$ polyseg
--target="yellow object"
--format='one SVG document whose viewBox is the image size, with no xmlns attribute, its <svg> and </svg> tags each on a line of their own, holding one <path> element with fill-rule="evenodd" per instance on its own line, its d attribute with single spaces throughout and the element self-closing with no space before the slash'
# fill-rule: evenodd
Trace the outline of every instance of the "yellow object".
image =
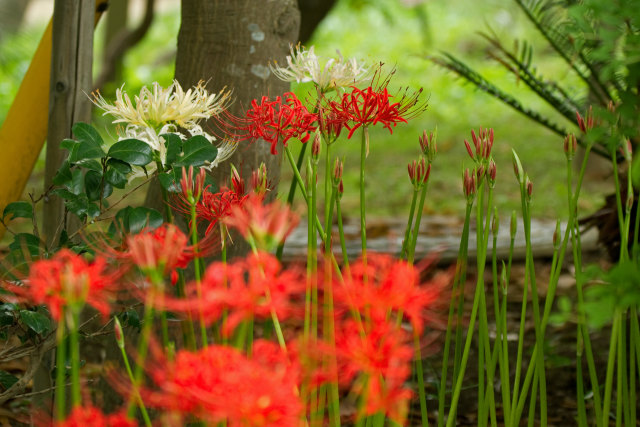
<svg viewBox="0 0 640 427">
<path fill-rule="evenodd" d="M 46 139 L 48 126 L 51 58 L 52 42 L 52 20 L 47 27 L 0 130 L 0 215 L 8 203 L 19 200 Z M 96 24 L 105 9 L 107 0 L 97 0 L 96 5 Z M 6 230 L 0 226 L 0 239 Z"/>
</svg>

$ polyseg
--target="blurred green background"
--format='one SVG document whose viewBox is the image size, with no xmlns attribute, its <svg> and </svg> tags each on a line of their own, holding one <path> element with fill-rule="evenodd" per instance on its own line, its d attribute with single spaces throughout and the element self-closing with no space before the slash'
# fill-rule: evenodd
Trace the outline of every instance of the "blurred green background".
<svg viewBox="0 0 640 427">
<path fill-rule="evenodd" d="M 412 189 L 408 179 L 406 165 L 419 155 L 418 138 L 424 129 L 438 131 L 438 156 L 433 164 L 425 213 L 462 216 L 464 212 L 461 175 L 464 168 L 473 166 L 465 151 L 463 139 L 470 139 L 470 129 L 492 127 L 495 132 L 494 156 L 498 167 L 498 182 L 494 199 L 505 221 L 511 210 L 520 206 L 518 189 L 511 165 L 511 148 L 517 151 L 534 185 L 533 212 L 535 217 L 565 219 L 566 215 L 565 160 L 561 138 L 463 82 L 430 61 L 429 56 L 449 52 L 462 59 L 506 90 L 513 93 L 523 104 L 556 117 L 547 106 L 501 67 L 487 58 L 485 42 L 476 31 L 494 31 L 508 46 L 514 38 L 524 37 L 533 43 L 535 61 L 541 74 L 552 77 L 574 91 L 582 93 L 585 89 L 563 63 L 551 53 L 514 2 L 494 0 L 435 0 L 420 2 L 393 0 L 338 0 L 336 5 L 319 26 L 308 46 L 315 45 L 317 54 L 332 56 L 338 48 L 345 57 L 353 56 L 373 64 L 382 62 L 398 69 L 390 85 L 391 92 L 402 87 L 423 88 L 429 104 L 426 113 L 406 124 L 399 124 L 391 134 L 379 127 L 371 131 L 371 150 L 367 162 L 367 208 L 370 215 L 382 217 L 407 215 Z M 123 78 L 103 91 L 107 100 L 124 81 L 127 92 L 133 93 L 155 81 L 168 86 L 173 77 L 176 40 L 179 24 L 178 2 L 161 1 L 152 27 L 143 40 L 125 55 Z M 33 18 L 15 34 L 3 37 L 0 43 L 0 123 L 2 122 L 46 24 L 46 13 L 40 13 L 40 19 Z M 343 205 L 348 215 L 357 213 L 358 193 L 359 136 L 350 141 L 342 138 L 337 144 L 336 155 L 345 156 L 345 194 Z M 597 177 L 586 182 L 580 207 L 583 214 L 599 207 L 609 186 L 607 181 Z M 102 23 L 97 30 L 95 73 L 99 73 L 104 29 Z M 43 162 L 41 156 L 27 191 L 39 190 Z M 96 115 L 96 124 L 108 134 L 115 133 L 107 120 Z M 285 193 L 291 174 L 285 163 L 280 191 Z M 557 118 L 562 125 L 575 132 L 575 125 Z M 294 90 L 303 95 L 308 86 L 294 85 Z"/>
</svg>

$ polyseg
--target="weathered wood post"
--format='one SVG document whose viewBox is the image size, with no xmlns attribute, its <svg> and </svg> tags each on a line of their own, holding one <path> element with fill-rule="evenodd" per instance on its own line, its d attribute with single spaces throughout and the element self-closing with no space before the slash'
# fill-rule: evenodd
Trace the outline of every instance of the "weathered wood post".
<svg viewBox="0 0 640 427">
<path fill-rule="evenodd" d="M 53 179 L 64 159 L 64 154 L 59 146 L 63 139 L 72 137 L 71 127 L 74 123 L 80 121 L 89 122 L 91 117 L 91 103 L 86 94 L 91 92 L 92 74 L 93 39 L 95 0 L 56 0 L 54 5 L 50 89 L 45 174 L 45 191 L 52 185 Z M 63 201 L 57 197 L 50 196 L 44 199 L 43 222 L 43 232 L 46 237 L 47 245 L 53 244 L 59 236 L 63 219 Z M 34 379 L 34 391 L 50 390 L 52 383 L 51 374 L 55 352 L 51 351 L 49 355 L 44 357 L 40 368 Z M 52 414 L 52 400 L 50 392 L 36 395 L 37 400 L 33 403 L 48 407 Z"/>
</svg>

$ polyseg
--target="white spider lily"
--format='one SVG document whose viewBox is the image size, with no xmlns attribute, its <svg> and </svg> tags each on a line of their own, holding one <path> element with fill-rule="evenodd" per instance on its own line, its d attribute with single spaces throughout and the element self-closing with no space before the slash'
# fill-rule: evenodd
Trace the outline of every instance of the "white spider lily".
<svg viewBox="0 0 640 427">
<path fill-rule="evenodd" d="M 307 50 L 302 47 L 298 44 L 295 48 L 291 45 L 291 55 L 287 55 L 287 67 L 281 67 L 276 64 L 270 64 L 270 68 L 276 77 L 282 80 L 292 82 L 314 82 L 322 91 L 330 89 L 352 85 L 370 79 L 370 72 L 362 63 L 358 64 L 357 60 L 353 58 L 345 60 L 339 51 L 337 51 L 337 58 L 328 58 L 322 67 L 320 59 L 315 53 L 313 46 Z"/>
<path fill-rule="evenodd" d="M 155 81 L 150 91 L 146 86 L 142 88 L 139 95 L 134 96 L 133 103 L 128 94 L 123 90 L 124 86 L 116 90 L 116 100 L 113 105 L 107 102 L 99 92 L 94 93 L 92 102 L 98 107 L 105 111 L 103 115 L 109 114 L 116 118 L 112 123 L 125 123 L 132 125 L 151 127 L 157 130 L 167 124 L 172 123 L 187 129 L 193 128 L 200 119 L 207 119 L 222 112 L 228 104 L 230 93 L 224 89 L 216 94 L 209 94 L 202 81 L 196 86 L 185 92 L 176 80 L 169 87 L 163 88 Z"/>
</svg>

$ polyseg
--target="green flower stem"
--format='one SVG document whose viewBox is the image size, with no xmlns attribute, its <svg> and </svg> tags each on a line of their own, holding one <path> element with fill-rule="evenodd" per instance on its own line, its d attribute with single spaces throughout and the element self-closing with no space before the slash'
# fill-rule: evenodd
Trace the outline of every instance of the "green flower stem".
<svg viewBox="0 0 640 427">
<path fill-rule="evenodd" d="M 588 426 L 586 409 L 585 404 L 584 391 L 582 365 L 582 357 L 583 349 L 581 336 L 581 325 L 578 324 L 576 361 L 576 378 L 578 415 L 578 427 L 586 427 Z"/>
<path fill-rule="evenodd" d="M 80 308 L 72 306 L 70 308 L 70 312 L 66 312 L 67 316 L 71 315 L 71 322 L 69 322 L 70 338 L 71 364 L 71 391 L 72 407 L 81 406 L 82 402 L 80 388 L 80 379 L 79 375 L 80 361 L 79 334 L 78 332 L 79 322 L 79 314 Z"/>
<path fill-rule="evenodd" d="M 145 405 L 139 393 L 138 387 L 134 387 L 133 390 L 137 403 L 142 415 L 146 427 L 150 427 L 152 424 Z M 120 348 L 121 353 L 127 374 L 131 383 L 135 385 L 134 376 L 130 364 L 128 357 L 125 350 L 124 346 L 123 344 Z"/>
<path fill-rule="evenodd" d="M 626 316 L 624 311 L 619 314 L 621 318 L 618 339 L 618 348 L 617 352 L 618 356 L 617 365 L 617 377 L 616 420 L 616 424 L 620 426 L 623 419 L 623 402 L 624 404 L 624 417 L 625 425 L 629 425 L 630 415 L 629 411 L 631 404 L 628 399 L 627 379 L 626 346 Z"/>
<path fill-rule="evenodd" d="M 190 207 L 191 221 L 190 220 L 191 228 L 191 241 L 193 246 L 196 250 L 196 254 L 194 257 L 194 270 L 198 300 L 201 301 L 202 299 L 201 270 L 201 261 L 198 252 L 198 238 L 197 221 L 196 204 L 194 200 Z M 202 346 L 204 348 L 208 347 L 208 338 L 206 325 L 204 320 L 204 316 L 201 304 L 199 304 L 199 318 Z"/>
<path fill-rule="evenodd" d="M 303 197 L 308 206 L 310 202 L 307 191 L 304 188 L 304 182 L 300 174 L 299 170 L 296 166 L 293 156 L 288 146 L 285 146 L 284 149 L 285 153 L 294 173 L 295 178 L 298 182 Z M 316 223 L 317 231 L 319 235 L 323 242 L 324 242 L 327 237 L 325 233 L 321 222 L 317 215 L 315 215 L 314 219 Z"/>
<path fill-rule="evenodd" d="M 344 233 L 343 222 L 341 207 L 341 200 L 340 196 L 336 196 L 336 213 L 338 225 L 338 229 L 342 254 L 343 262 L 343 266 L 348 269 L 349 267 L 349 262 L 347 250 L 346 245 L 346 241 Z"/>
<path fill-rule="evenodd" d="M 190 313 L 187 313 L 187 317 L 186 321 L 181 321 L 181 327 L 186 346 L 189 350 L 195 351 L 196 349 L 195 333 L 193 321 Z M 179 297 L 185 297 L 185 281 L 183 272 L 180 270 L 178 270 L 178 281 L 176 284 L 176 295 Z"/>
<path fill-rule="evenodd" d="M 418 331 L 414 331 L 414 339 L 415 357 L 417 374 L 418 384 L 418 391 L 420 404 L 421 416 L 421 427 L 428 427 L 429 424 L 428 419 L 428 415 L 426 401 L 426 397 L 424 379 L 424 374 L 423 367 L 420 344 L 420 338 L 417 332 Z"/>
<path fill-rule="evenodd" d="M 56 412 L 56 418 L 59 422 L 65 419 L 66 405 L 65 399 L 66 395 L 65 377 L 66 371 L 66 353 L 65 330 L 64 326 L 65 322 L 65 309 L 62 308 L 60 321 L 58 323 L 56 333 L 56 341 L 57 345 L 56 354 L 56 386 L 55 390 Z"/>
<path fill-rule="evenodd" d="M 362 130 L 361 155 L 360 160 L 360 180 L 359 184 L 360 194 L 360 222 L 361 230 L 362 252 L 362 261 L 366 269 L 366 257 L 367 253 L 366 244 L 366 216 L 365 183 L 365 160 L 368 153 L 369 139 L 368 128 L 363 125 Z"/>
<path fill-rule="evenodd" d="M 632 404 L 637 399 L 636 380 L 635 376 L 638 368 L 638 364 L 636 360 L 638 354 L 636 346 L 637 345 L 638 327 L 638 318 L 636 306 L 632 306 L 630 310 L 630 323 L 629 346 L 629 395 L 628 402 Z M 636 425 L 636 411 L 630 408 L 630 418 L 629 425 Z"/>
<path fill-rule="evenodd" d="M 408 249 L 410 245 L 411 227 L 413 223 L 414 214 L 418 195 L 419 189 L 414 187 L 410 208 L 409 215 L 406 228 L 403 242 L 400 255 L 401 259 L 408 259 Z"/>
<path fill-rule="evenodd" d="M 420 200 L 416 214 L 416 218 L 414 226 L 411 244 L 409 250 L 408 262 L 413 263 L 419 230 L 422 215 L 427 192 L 428 186 L 428 181 L 422 184 L 422 190 Z"/>
<path fill-rule="evenodd" d="M 448 427 L 453 427 L 455 423 L 455 414 L 462 387 L 463 378 L 470 351 L 471 341 L 472 343 L 473 333 L 477 316 L 480 298 L 480 293 L 485 290 L 477 284 L 481 281 L 477 281 L 474 299 L 468 327 L 464 348 L 461 359 L 459 371 L 453 392 L 452 399 L 446 425 Z"/>
<path fill-rule="evenodd" d="M 295 197 L 295 194 L 298 183 L 298 179 L 293 179 L 290 186 L 287 198 L 287 204 L 291 205 Z M 298 171 L 301 169 L 304 159 L 305 154 L 308 144 L 302 144 L 302 147 L 298 156 L 298 158 L 295 164 Z M 279 244 L 276 253 L 277 260 L 281 260 L 282 258 L 284 246 L 284 242 Z M 304 187 L 301 188 L 304 190 Z"/>
<path fill-rule="evenodd" d="M 602 425 L 606 426 L 609 425 L 609 413 L 611 402 L 613 378 L 613 372 L 615 364 L 616 356 L 618 332 L 620 328 L 621 318 L 621 314 L 619 310 L 616 310 L 612 327 L 607 366 L 602 414 Z M 618 399 L 622 398 L 618 395 Z"/>
<path fill-rule="evenodd" d="M 324 268 L 325 269 L 324 280 L 325 299 L 324 304 L 324 314 L 326 338 L 332 350 L 331 354 L 335 354 L 335 326 L 332 273 L 333 267 L 330 261 L 331 247 L 331 240 L 330 233 L 332 221 L 333 206 L 335 201 L 335 192 L 330 184 L 330 163 L 329 158 L 330 144 L 327 149 L 326 176 L 329 178 L 325 180 L 325 230 L 327 230 L 327 237 L 324 242 L 324 251 L 325 255 Z M 330 425 L 335 426 L 340 426 L 340 406 L 339 391 L 337 382 L 332 382 L 329 391 L 329 401 Z M 329 356 L 330 371 L 337 372 L 337 361 L 335 356 Z M 328 194 L 329 188 L 333 190 Z"/>
<path fill-rule="evenodd" d="M 526 320 L 528 287 L 527 285 L 529 270 L 526 268 L 525 273 L 521 310 L 520 321 L 516 359 L 515 377 L 514 379 L 512 400 L 511 404 L 512 412 L 510 425 L 514 425 L 515 420 L 519 418 L 517 407 L 519 406 L 518 396 L 519 394 L 520 380 L 522 368 L 522 361 L 524 346 L 524 333 Z M 523 406 L 525 399 L 521 399 Z M 531 372 L 533 375 L 533 370 Z"/>
<path fill-rule="evenodd" d="M 509 365 L 509 354 L 507 334 L 507 301 L 508 289 L 506 283 L 504 289 L 502 290 L 501 319 L 501 340 L 502 362 L 500 365 L 501 387 L 503 403 L 504 420 L 510 419 L 511 409 L 511 403 L 510 399 L 511 393 L 510 388 Z"/>
<path fill-rule="evenodd" d="M 173 223 L 174 221 L 173 213 L 170 206 L 168 202 L 169 201 L 168 192 L 161 184 L 161 192 L 163 200 L 164 203 L 163 203 L 165 211 L 166 221 L 169 223 Z M 158 171 L 159 171 L 163 170 L 160 164 L 158 167 Z"/>
<path fill-rule="evenodd" d="M 279 345 L 282 350 L 287 354 L 287 349 L 286 342 L 284 338 L 281 326 L 276 312 L 273 306 L 270 311 L 271 316 L 274 327 Z M 247 240 L 252 250 L 253 254 L 257 256 L 259 253 L 254 239 L 250 235 Z M 272 300 L 271 297 L 269 287 L 265 287 L 265 296 L 269 302 Z M 260 265 L 260 272 L 262 275 L 262 279 L 266 278 L 263 268 Z"/>
<path fill-rule="evenodd" d="M 444 427 L 445 405 L 445 397 L 447 386 L 447 374 L 449 358 L 451 338 L 453 326 L 453 318 L 455 302 L 463 297 L 466 278 L 466 268 L 468 245 L 470 217 L 472 209 L 472 202 L 468 202 L 467 204 L 462 234 L 459 247 L 455 277 L 454 278 L 445 337 L 441 378 L 438 400 L 438 427 Z M 456 328 L 458 330 L 461 314 L 461 310 L 458 303 L 458 316 Z M 454 381 L 455 381 L 457 369 L 458 364 L 454 362 Z M 456 347 L 456 356 L 458 352 Z"/>
<path fill-rule="evenodd" d="M 162 276 L 157 272 L 153 272 L 150 276 L 152 287 L 148 290 L 144 307 L 143 321 L 142 328 L 138 345 L 136 359 L 136 367 L 134 373 L 133 388 L 135 389 L 140 386 L 144 369 L 144 365 L 147 354 L 149 341 L 153 324 L 154 312 L 153 306 L 156 293 L 158 289 L 158 283 L 162 283 Z M 128 403 L 127 413 L 130 418 L 133 414 L 134 406 L 131 398 Z"/>
</svg>

